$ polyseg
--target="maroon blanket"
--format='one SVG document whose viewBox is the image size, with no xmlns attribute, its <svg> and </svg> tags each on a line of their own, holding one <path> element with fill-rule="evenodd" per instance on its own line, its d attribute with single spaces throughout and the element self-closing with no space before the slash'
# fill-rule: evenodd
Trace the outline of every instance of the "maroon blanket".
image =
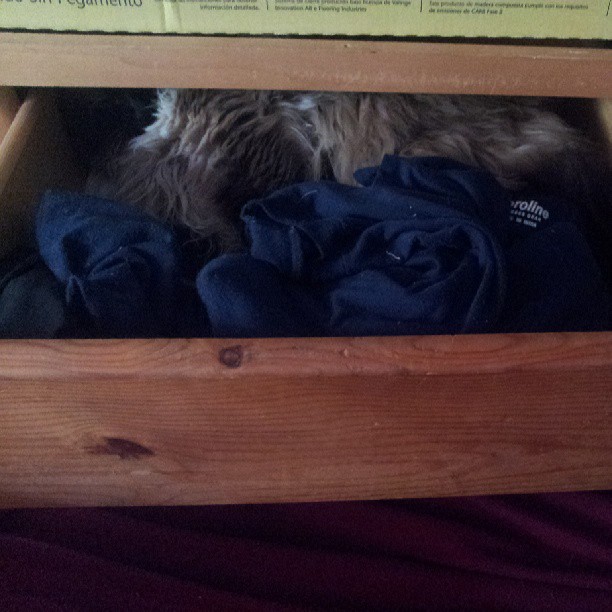
<svg viewBox="0 0 612 612">
<path fill-rule="evenodd" d="M 392 609 L 469 609 L 612 610 L 612 493 L 584 493 L 387 502 L 183 508 L 33 510 L 0 512 L 0 610 L 143 610 L 335 608 Z"/>
</svg>

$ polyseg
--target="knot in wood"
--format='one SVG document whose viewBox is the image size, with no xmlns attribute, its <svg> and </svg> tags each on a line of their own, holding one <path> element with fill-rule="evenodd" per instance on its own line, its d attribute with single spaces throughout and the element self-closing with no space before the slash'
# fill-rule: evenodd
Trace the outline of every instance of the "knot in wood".
<svg viewBox="0 0 612 612">
<path fill-rule="evenodd" d="M 236 345 L 230 347 L 222 348 L 219 352 L 219 360 L 221 364 L 229 368 L 237 368 L 241 366 L 243 358 L 243 349 L 241 345 Z"/>
</svg>

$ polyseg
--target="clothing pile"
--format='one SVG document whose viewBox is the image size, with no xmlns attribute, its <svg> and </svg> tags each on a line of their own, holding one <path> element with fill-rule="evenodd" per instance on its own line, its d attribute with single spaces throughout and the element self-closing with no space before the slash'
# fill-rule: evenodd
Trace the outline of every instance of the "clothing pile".
<svg viewBox="0 0 612 612">
<path fill-rule="evenodd" d="M 360 187 L 326 181 L 300 183 L 248 203 L 241 211 L 247 249 L 202 261 L 192 255 L 188 236 L 129 205 L 67 193 L 47 193 L 41 201 L 36 220 L 36 249 L 5 262 L 0 270 L 0 337 L 203 337 L 338 336 L 604 330 L 610 325 L 610 296 L 572 206 L 538 193 L 512 193 L 501 187 L 489 173 L 443 158 L 386 156 L 379 167 L 361 169 L 355 177 Z"/>
</svg>

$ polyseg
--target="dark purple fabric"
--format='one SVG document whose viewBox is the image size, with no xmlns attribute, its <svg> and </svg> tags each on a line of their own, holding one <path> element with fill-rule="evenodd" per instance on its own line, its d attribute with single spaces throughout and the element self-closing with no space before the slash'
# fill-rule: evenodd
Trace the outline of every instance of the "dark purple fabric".
<svg viewBox="0 0 612 612">
<path fill-rule="evenodd" d="M 92 509 L 5 511 L 0 513 L 0 610 L 155 610 L 340 608 L 383 609 L 612 610 L 612 493 L 581 493 L 384 502 L 96 510 Z"/>
</svg>

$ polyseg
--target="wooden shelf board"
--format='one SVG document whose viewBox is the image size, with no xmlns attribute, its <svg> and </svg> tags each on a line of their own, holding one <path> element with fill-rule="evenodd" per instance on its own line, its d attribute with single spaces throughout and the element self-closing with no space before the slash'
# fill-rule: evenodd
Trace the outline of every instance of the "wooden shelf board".
<svg viewBox="0 0 612 612">
<path fill-rule="evenodd" d="M 165 36 L 13 33 L 0 31 L 0 84 L 23 86 L 175 87 L 376 91 L 399 92 L 532 95 L 612 98 L 612 50 L 568 47 L 524 46 L 419 42 L 391 42 L 271 38 L 189 37 Z"/>
</svg>

